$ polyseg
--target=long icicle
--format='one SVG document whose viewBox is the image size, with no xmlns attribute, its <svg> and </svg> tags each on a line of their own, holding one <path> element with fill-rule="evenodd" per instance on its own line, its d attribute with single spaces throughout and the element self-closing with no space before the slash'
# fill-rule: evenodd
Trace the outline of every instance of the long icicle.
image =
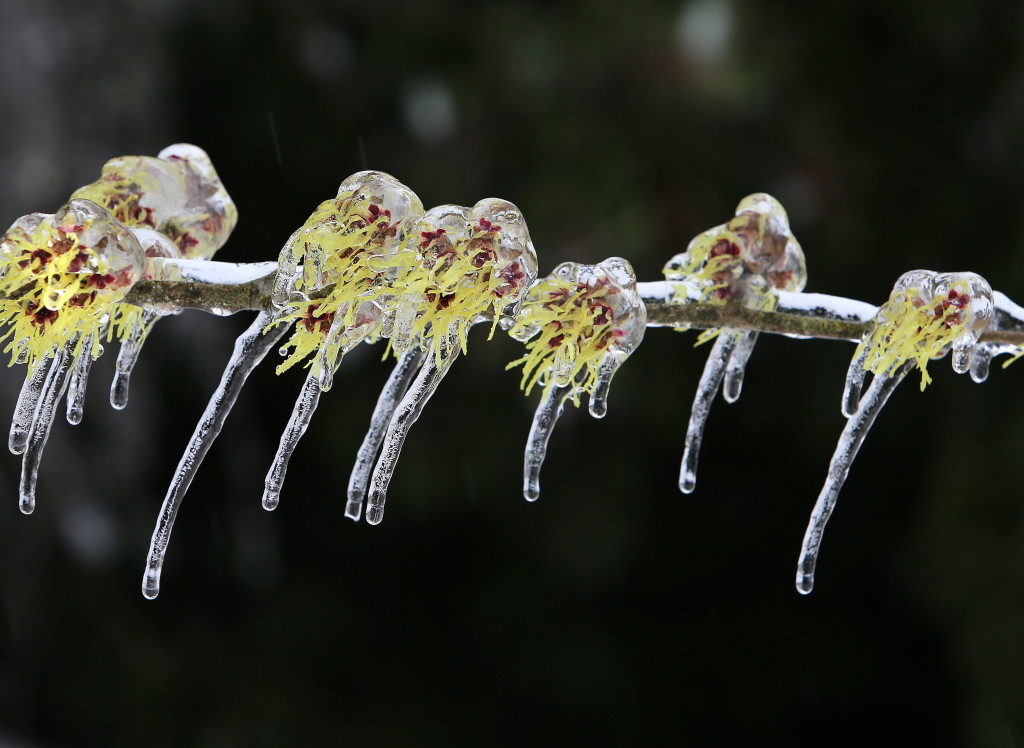
<svg viewBox="0 0 1024 748">
<path fill-rule="evenodd" d="M 355 521 L 360 520 L 372 469 L 376 460 L 387 428 L 391 421 L 401 399 L 405 396 L 413 377 L 423 365 L 424 353 L 417 347 L 401 355 L 390 375 L 377 401 L 371 420 L 369 429 L 359 449 L 348 485 L 345 515 Z"/>
<path fill-rule="evenodd" d="M 398 405 L 386 432 L 380 455 L 374 470 L 367 499 L 366 520 L 369 524 L 378 525 L 382 519 L 388 486 L 392 476 L 402 447 L 412 425 L 418 418 L 423 408 L 433 394 L 459 354 L 460 350 L 457 322 L 450 326 L 445 339 L 445 345 L 437 357 L 430 350 L 414 381 Z"/>
<path fill-rule="evenodd" d="M 90 336 L 83 341 L 81 352 L 73 364 L 67 395 L 66 419 L 70 424 L 75 425 L 81 423 L 84 411 L 84 400 L 90 371 L 94 360 L 93 351 L 95 345 L 101 345 Z"/>
<path fill-rule="evenodd" d="M 23 453 L 27 445 L 33 419 L 39 399 L 54 361 L 53 356 L 48 356 L 39 361 L 31 376 L 27 376 L 23 382 L 16 405 L 9 436 L 9 450 L 14 454 L 19 455 Z"/>
<path fill-rule="evenodd" d="M 322 391 L 318 380 L 312 369 L 308 373 L 284 431 L 281 436 L 278 448 L 265 480 L 265 487 L 262 499 L 262 505 L 265 510 L 272 511 L 278 506 L 281 492 L 289 461 L 298 443 L 306 431 L 317 406 Z"/>
<path fill-rule="evenodd" d="M 34 511 L 37 480 L 42 454 L 54 420 L 56 404 L 66 391 L 73 360 L 70 352 L 77 344 L 77 336 L 73 336 L 68 342 L 66 347 L 57 353 L 50 368 L 32 420 L 26 447 L 23 453 L 19 497 L 19 506 L 22 513 L 29 514 Z"/>
<path fill-rule="evenodd" d="M 159 593 L 160 576 L 175 517 L 181 502 L 200 464 L 218 435 L 248 376 L 285 334 L 290 326 L 282 324 L 266 329 L 275 318 L 271 313 L 261 312 L 246 331 L 236 340 L 233 353 L 179 463 L 162 505 L 159 518 L 152 537 L 142 588 L 143 596 L 153 600 Z"/>
<path fill-rule="evenodd" d="M 139 356 L 142 347 L 152 329 L 153 325 L 160 315 L 154 312 L 143 310 L 139 321 L 131 330 L 128 336 L 121 344 L 116 361 L 114 378 L 110 390 L 110 404 L 116 409 L 124 409 L 128 403 L 130 376 Z"/>
<path fill-rule="evenodd" d="M 564 404 L 574 389 L 574 385 L 561 386 L 553 385 L 546 389 L 535 413 L 527 441 L 524 459 L 524 497 L 529 501 L 536 501 L 539 497 L 539 477 L 546 454 L 548 443 L 555 424 L 563 412 Z"/>
<path fill-rule="evenodd" d="M 796 588 L 802 594 L 808 594 L 813 590 L 815 569 L 825 526 L 831 515 L 850 468 L 868 432 L 885 404 L 898 385 L 915 366 L 915 361 L 905 362 L 892 376 L 874 376 L 855 413 L 846 422 L 830 464 L 826 480 L 812 512 L 804 538 L 796 576 Z"/>
<path fill-rule="evenodd" d="M 679 487 L 682 492 L 688 494 L 694 491 L 696 483 L 696 470 L 704 427 L 708 416 L 712 401 L 717 393 L 736 345 L 745 333 L 741 330 L 723 328 L 719 334 L 709 355 L 699 382 L 691 410 L 679 480 Z"/>
</svg>

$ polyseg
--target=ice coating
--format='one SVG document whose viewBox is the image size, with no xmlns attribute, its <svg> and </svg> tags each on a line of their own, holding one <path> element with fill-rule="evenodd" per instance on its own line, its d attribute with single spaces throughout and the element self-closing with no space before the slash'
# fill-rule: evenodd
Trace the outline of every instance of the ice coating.
<svg viewBox="0 0 1024 748">
<path fill-rule="evenodd" d="M 477 203 L 472 209 L 451 205 L 437 206 L 424 214 L 393 261 L 398 267 L 392 286 L 394 318 L 390 335 L 392 348 L 399 354 L 416 345 L 432 350 L 438 365 L 442 363 L 441 348 L 446 345 L 443 335 L 435 336 L 434 331 L 455 330 L 461 351 L 466 352 L 468 329 L 477 322 L 491 319 L 496 325 L 503 313 L 513 313 L 536 273 L 536 255 L 521 213 L 512 203 L 495 198 L 488 198 Z"/>
<path fill-rule="evenodd" d="M 274 304 L 282 311 L 275 319 L 275 325 L 296 322 L 294 333 L 286 344 L 286 360 L 277 368 L 279 373 L 312 356 L 311 364 L 323 390 L 328 389 L 341 354 L 359 342 L 375 337 L 379 332 L 385 306 L 390 298 L 390 281 L 400 265 L 393 259 L 414 223 L 423 214 L 422 204 L 412 190 L 383 172 L 364 171 L 353 175 L 341 183 L 336 198 L 325 201 L 289 239 L 279 257 L 279 272 L 274 292 Z M 317 299 L 311 296 L 325 289 L 327 294 Z"/>
<path fill-rule="evenodd" d="M 249 327 L 235 342 L 234 349 L 217 387 L 210 399 L 178 465 L 162 505 L 159 517 L 151 541 L 142 588 L 145 598 L 152 599 L 159 595 L 161 573 L 170 537 L 178 509 L 202 461 L 219 434 L 230 410 L 234 405 L 248 376 L 274 347 L 287 330 L 284 326 L 270 326 L 272 315 L 261 311 Z"/>
<path fill-rule="evenodd" d="M 993 314 L 992 289 L 984 278 L 971 272 L 939 273 L 926 270 L 914 270 L 903 274 L 898 280 L 888 300 L 878 310 L 871 330 L 858 347 L 851 365 L 843 398 L 843 411 L 848 417 L 855 411 L 860 388 L 866 371 L 878 375 L 890 375 L 908 361 L 912 361 L 921 371 L 921 391 L 932 381 L 926 369 L 929 360 L 942 357 L 951 351 L 953 368 L 958 374 L 972 370 L 972 357 L 980 336 L 988 326 Z M 975 379 L 987 373 L 987 368 L 982 361 L 974 375 Z"/>
<path fill-rule="evenodd" d="M 770 311 L 776 308 L 780 292 L 798 293 L 806 286 L 807 274 L 803 251 L 791 231 L 786 212 L 776 199 L 765 193 L 755 193 L 740 200 L 732 219 L 695 237 L 684 252 L 673 257 L 662 271 L 674 289 L 672 299 L 677 303 L 699 302 L 718 305 L 736 303 L 754 309 Z M 697 338 L 698 345 L 715 339 L 696 391 L 687 431 L 679 482 L 680 490 L 688 494 L 696 488 L 696 470 L 703 431 L 713 399 L 721 387 L 725 401 L 732 403 L 739 398 L 747 364 L 758 336 L 756 332 L 722 328 L 703 331 Z"/>
<path fill-rule="evenodd" d="M 875 375 L 866 393 L 848 419 L 831 460 L 826 480 L 814 507 L 804 538 L 796 576 L 796 588 L 802 594 L 808 594 L 813 590 L 816 565 L 825 526 L 832 513 L 851 466 L 867 434 L 881 410 L 896 387 L 913 368 L 914 362 L 906 361 L 890 374 Z"/>
<path fill-rule="evenodd" d="M 118 221 L 136 236 L 150 262 L 147 274 L 158 274 L 153 265 L 163 258 L 210 259 L 226 241 L 237 222 L 238 212 L 205 151 L 195 145 L 180 143 L 164 148 L 157 156 L 123 156 L 108 161 L 102 169 L 100 179 L 77 190 L 72 197 L 91 200 L 109 210 Z M 111 322 L 117 338 L 123 343 L 111 392 L 111 405 L 119 409 L 126 407 L 130 374 L 157 315 L 126 305 L 119 305 L 114 311 Z"/>
<path fill-rule="evenodd" d="M 383 439 L 380 456 L 374 469 L 367 495 L 365 516 L 368 523 L 375 525 L 382 521 L 388 486 L 393 475 L 401 449 L 412 425 L 419 418 L 425 405 L 433 394 L 461 351 L 459 325 L 453 322 L 444 336 L 434 336 L 439 342 L 432 353 L 424 355 L 422 364 L 415 378 L 397 405 Z"/>
<path fill-rule="evenodd" d="M 208 156 L 201 148 L 188 144 L 174 144 L 164 149 L 157 157 L 141 156 L 123 156 L 108 161 L 102 169 L 100 179 L 75 191 L 71 197 L 91 200 L 109 210 L 118 221 L 127 227 L 143 227 L 152 229 L 169 238 L 177 249 L 176 255 L 183 258 L 209 259 L 226 241 L 237 222 L 237 209 L 218 177 Z"/>
<path fill-rule="evenodd" d="M 414 348 L 400 356 L 379 397 L 372 415 L 370 427 L 359 449 L 347 488 L 348 499 L 345 512 L 346 516 L 357 522 L 361 517 L 371 474 L 376 461 L 388 427 L 400 402 L 404 397 L 413 378 L 423 364 L 424 354 L 420 349 Z"/>
<path fill-rule="evenodd" d="M 145 256 L 138 240 L 107 211 L 90 201 L 74 199 L 53 215 L 35 214 L 19 219 L 0 239 L 0 260 L 3 264 L 0 286 L 0 322 L 9 326 L 0 340 L 10 340 L 4 350 L 11 355 L 11 364 L 23 360 L 28 363 L 30 373 L 41 359 L 61 349 L 74 336 L 78 341 L 97 336 L 107 321 L 115 303 L 121 299 L 143 272 Z"/>
<path fill-rule="evenodd" d="M 589 395 L 589 412 L 598 419 L 606 414 L 608 390 L 614 374 L 642 340 L 646 325 L 646 310 L 637 292 L 635 276 L 629 262 L 615 256 L 596 265 L 585 265 L 569 262 L 557 266 L 551 275 L 539 281 L 530 288 L 509 332 L 512 337 L 526 343 L 527 354 L 505 367 L 523 366 L 521 386 L 528 395 L 537 384 L 544 388 L 542 401 L 536 413 L 527 446 L 524 468 L 524 495 L 531 501 L 539 497 L 539 473 L 550 434 L 567 398 L 578 405 L 582 394 Z"/>
</svg>

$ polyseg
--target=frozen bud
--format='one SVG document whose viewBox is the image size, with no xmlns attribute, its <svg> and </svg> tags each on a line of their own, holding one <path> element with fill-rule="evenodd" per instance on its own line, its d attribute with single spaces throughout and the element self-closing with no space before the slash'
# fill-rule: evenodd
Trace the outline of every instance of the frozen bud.
<svg viewBox="0 0 1024 748">
<path fill-rule="evenodd" d="M 774 290 L 801 291 L 806 284 L 807 274 L 802 249 L 790 230 L 788 216 L 779 202 L 767 193 L 755 193 L 742 199 L 736 208 L 735 216 L 726 223 L 704 232 L 691 241 L 685 252 L 675 256 L 665 265 L 664 272 L 667 280 L 682 284 L 675 295 L 682 300 L 694 294 L 703 302 L 721 304 L 735 299 L 748 306 L 764 309 L 774 308 Z M 695 289 L 695 294 L 685 293 L 687 285 Z"/>
<path fill-rule="evenodd" d="M 939 274 L 925 270 L 915 270 L 900 276 L 888 300 L 879 309 L 871 331 L 860 344 L 854 359 L 863 358 L 863 369 L 877 375 L 891 376 L 904 362 L 913 361 L 921 371 L 921 390 L 931 381 L 926 368 L 929 360 L 939 358 L 953 351 L 953 370 L 963 374 L 971 369 L 971 358 L 978 340 L 990 322 L 993 310 L 992 291 L 987 281 L 977 274 L 968 272 Z"/>
<path fill-rule="evenodd" d="M 477 229 L 474 240 L 481 247 L 486 248 L 486 253 L 477 257 L 477 263 L 493 254 L 494 265 L 489 284 L 493 295 L 502 300 L 502 314 L 513 315 L 526 290 L 537 277 L 537 256 L 524 219 L 518 208 L 510 202 L 496 198 L 488 198 L 478 202 L 471 211 L 470 218 Z"/>
<path fill-rule="evenodd" d="M 203 149 L 190 144 L 174 144 L 161 151 L 158 158 L 180 169 L 184 178 L 182 200 L 177 212 L 157 228 L 177 244 L 181 256 L 194 259 L 210 259 L 226 242 L 238 221 L 238 211 L 218 176 L 209 157 Z"/>
<path fill-rule="evenodd" d="M 175 256 L 196 259 L 209 259 L 226 241 L 237 222 L 237 209 L 221 183 L 207 154 L 200 148 L 187 144 L 176 144 L 164 149 L 158 157 L 138 156 L 123 156 L 108 161 L 104 166 L 99 180 L 76 190 L 72 197 L 91 200 L 105 208 L 121 223 L 129 228 L 142 227 L 153 229 L 166 236 L 176 247 Z"/>
</svg>

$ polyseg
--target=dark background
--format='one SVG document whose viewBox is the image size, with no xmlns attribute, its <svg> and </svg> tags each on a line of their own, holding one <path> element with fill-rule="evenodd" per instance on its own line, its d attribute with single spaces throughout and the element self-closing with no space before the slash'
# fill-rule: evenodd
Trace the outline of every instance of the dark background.
<svg viewBox="0 0 1024 748">
<path fill-rule="evenodd" d="M 860 454 L 826 536 L 815 593 L 801 598 L 792 587 L 800 541 L 842 423 L 838 405 L 851 345 L 763 336 L 750 363 L 742 400 L 713 406 L 696 494 L 675 490 L 690 401 L 706 355 L 689 335 L 654 329 L 617 378 L 604 422 L 570 411 L 555 430 L 536 505 L 520 498 L 522 452 L 533 408 L 504 366 L 521 348 L 480 330 L 412 432 L 394 478 L 384 524 L 372 528 L 343 518 L 346 476 L 387 370 L 377 346 L 350 355 L 295 456 L 278 511 L 260 509 L 261 484 L 303 375 L 274 377 L 269 363 L 255 374 L 182 508 L 157 602 L 138 593 L 148 540 L 166 484 L 247 315 L 223 319 L 192 311 L 158 325 L 136 371 L 128 410 L 114 413 L 105 402 L 114 351 L 98 362 L 82 426 L 56 425 L 45 454 L 35 515 L 17 512 L 18 458 L 0 459 L 0 744 L 20 746 L 451 745 L 872 745 L 1024 745 L 1024 477 L 1020 363 L 979 387 L 935 362 L 933 386 L 919 394 L 916 375 L 896 393 Z M 1024 11 L 1019 3 L 862 0 L 783 2 L 266 2 L 5 0 L 0 6 L 0 220 L 55 209 L 110 158 L 188 140 L 206 148 L 240 209 L 240 224 L 219 259 L 265 261 L 346 175 L 366 167 L 389 171 L 416 190 L 426 205 L 504 196 L 525 211 L 545 274 L 559 262 L 623 255 L 647 281 L 698 232 L 725 221 L 744 194 L 768 190 L 784 203 L 807 256 L 811 290 L 881 303 L 899 274 L 913 268 L 978 271 L 1011 297 L 1024 298 L 1024 237 L 1020 216 L 1024 159 Z M 23 372 L 0 377 L 10 411 Z"/>
</svg>

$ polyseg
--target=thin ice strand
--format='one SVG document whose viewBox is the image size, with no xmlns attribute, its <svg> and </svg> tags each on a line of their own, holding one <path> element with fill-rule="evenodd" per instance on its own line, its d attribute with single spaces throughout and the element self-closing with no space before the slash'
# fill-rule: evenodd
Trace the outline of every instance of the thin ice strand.
<svg viewBox="0 0 1024 748">
<path fill-rule="evenodd" d="M 679 487 L 682 492 L 688 494 L 694 491 L 696 483 L 696 469 L 703 432 L 712 402 L 722 381 L 730 358 L 743 332 L 727 328 L 720 332 L 709 355 L 699 382 L 691 410 L 679 480 Z"/>
<path fill-rule="evenodd" d="M 851 465 L 873 423 L 890 396 L 902 380 L 916 364 L 908 361 L 892 376 L 874 376 L 855 414 L 848 419 L 833 455 L 826 480 L 813 510 L 805 533 L 796 576 L 796 588 L 803 595 L 809 594 L 813 588 L 816 563 L 825 526 L 831 515 L 839 493 L 847 477 Z"/>
<path fill-rule="evenodd" d="M 841 412 L 847 418 L 851 418 L 858 410 L 866 374 L 865 365 L 868 354 L 868 345 L 864 345 L 862 350 L 852 359 L 847 373 L 841 405 Z"/>
<path fill-rule="evenodd" d="M 527 441 L 524 459 L 524 474 L 523 491 L 525 499 L 532 502 L 539 498 L 539 477 L 546 454 L 548 443 L 555 424 L 563 412 L 564 404 L 573 391 L 575 385 L 559 386 L 553 384 L 546 389 L 534 415 Z"/>
<path fill-rule="evenodd" d="M 19 505 L 22 513 L 29 514 L 34 511 L 37 480 L 42 454 L 54 420 L 56 405 L 66 390 L 73 361 L 69 351 L 75 347 L 77 336 L 68 341 L 67 347 L 57 353 L 50 368 L 32 420 L 27 445 L 23 454 L 19 496 Z"/>
<path fill-rule="evenodd" d="M 73 364 L 67 394 L 66 420 L 73 425 L 78 425 L 83 418 L 85 393 L 87 388 L 88 378 L 94 359 L 93 352 L 96 341 L 90 336 L 83 342 L 81 352 Z"/>
<path fill-rule="evenodd" d="M 262 505 L 265 510 L 272 511 L 278 506 L 281 492 L 289 461 L 299 441 L 306 431 L 317 406 L 322 391 L 317 378 L 311 368 L 308 374 L 280 440 L 278 448 L 265 480 L 265 487 L 262 499 Z"/>
<path fill-rule="evenodd" d="M 218 435 L 228 414 L 235 403 L 247 377 L 289 329 L 288 325 L 278 324 L 263 332 L 274 320 L 274 315 L 261 311 L 247 330 L 236 340 L 233 353 L 179 463 L 162 505 L 159 517 L 151 541 L 142 588 L 143 596 L 153 600 L 159 593 L 160 576 L 175 517 L 181 502 L 200 464 Z"/>
<path fill-rule="evenodd" d="M 740 397 L 746 367 L 758 337 L 758 331 L 744 331 L 741 335 L 735 349 L 730 357 L 724 378 L 722 392 L 724 400 L 729 404 L 736 402 Z"/>
<path fill-rule="evenodd" d="M 369 429 L 359 449 L 349 481 L 347 493 L 348 499 L 344 514 L 355 521 L 359 521 L 365 499 L 370 476 L 388 426 L 400 401 L 405 395 L 414 376 L 423 364 L 424 354 L 418 347 L 402 354 L 391 373 L 377 401 L 371 420 Z"/>
<path fill-rule="evenodd" d="M 131 330 L 127 338 L 121 343 L 115 366 L 115 372 L 110 392 L 110 403 L 116 410 L 124 409 L 128 403 L 130 376 L 139 356 L 142 347 L 159 315 L 150 311 L 143 311 L 138 322 Z"/>
<path fill-rule="evenodd" d="M 54 360 L 52 356 L 48 356 L 39 361 L 34 371 L 23 382 L 16 406 L 9 435 L 9 450 L 14 454 L 18 455 L 23 453 L 27 445 L 32 422 L 38 402 Z"/>
<path fill-rule="evenodd" d="M 366 521 L 376 526 L 382 520 L 388 485 L 392 476 L 402 447 L 410 429 L 460 353 L 457 324 L 449 327 L 444 346 L 440 353 L 440 366 L 435 355 L 427 355 L 413 383 L 400 402 L 386 432 L 380 456 L 375 467 L 367 500 Z"/>
</svg>

